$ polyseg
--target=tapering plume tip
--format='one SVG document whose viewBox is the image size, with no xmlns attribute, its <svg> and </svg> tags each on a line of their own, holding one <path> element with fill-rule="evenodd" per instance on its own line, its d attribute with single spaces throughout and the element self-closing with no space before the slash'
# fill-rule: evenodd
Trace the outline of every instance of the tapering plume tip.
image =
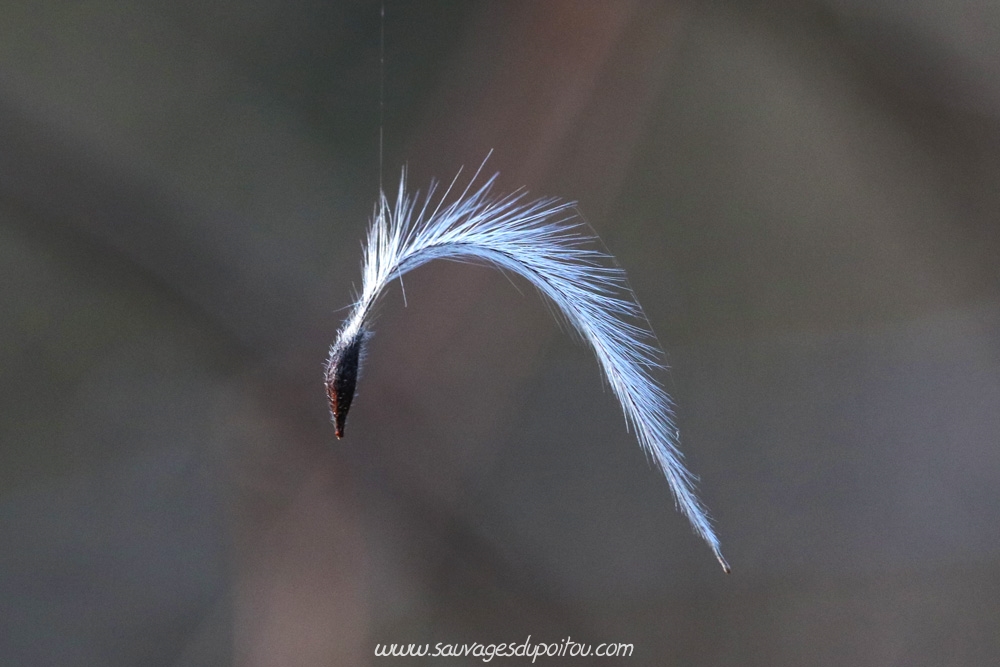
<svg viewBox="0 0 1000 667">
<path fill-rule="evenodd" d="M 725 574 L 731 574 L 731 567 L 722 555 L 716 552 L 717 559 L 721 566 Z"/>
<path fill-rule="evenodd" d="M 347 416 L 355 394 L 364 339 L 363 333 L 359 333 L 344 341 L 338 340 L 331 349 L 325 372 L 325 382 L 337 439 L 343 438 Z"/>
</svg>

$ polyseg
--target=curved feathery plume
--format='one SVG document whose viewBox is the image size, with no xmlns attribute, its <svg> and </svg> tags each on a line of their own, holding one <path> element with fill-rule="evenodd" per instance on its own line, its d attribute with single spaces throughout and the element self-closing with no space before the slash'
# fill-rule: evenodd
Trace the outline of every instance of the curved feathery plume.
<svg viewBox="0 0 1000 667">
<path fill-rule="evenodd" d="M 445 204 L 458 176 L 438 199 L 434 183 L 425 196 L 407 194 L 405 169 L 393 208 L 382 191 L 364 250 L 363 284 L 361 292 L 330 350 L 324 377 L 337 437 L 343 437 L 346 418 L 353 398 L 373 307 L 391 281 L 434 259 L 484 262 L 523 276 L 555 305 L 573 328 L 592 347 L 607 380 L 621 404 L 627 422 L 642 447 L 666 476 L 678 507 L 712 549 L 726 572 L 730 571 L 708 518 L 693 488 L 695 477 L 685 468 L 677 441 L 671 399 L 651 373 L 662 369 L 659 350 L 644 314 L 621 269 L 610 264 L 613 258 L 591 247 L 596 239 L 579 231 L 585 225 L 575 213 L 574 203 L 551 198 L 529 200 L 523 189 L 502 197 L 491 194 L 495 175 L 473 191 L 479 170 L 456 200 Z"/>
</svg>

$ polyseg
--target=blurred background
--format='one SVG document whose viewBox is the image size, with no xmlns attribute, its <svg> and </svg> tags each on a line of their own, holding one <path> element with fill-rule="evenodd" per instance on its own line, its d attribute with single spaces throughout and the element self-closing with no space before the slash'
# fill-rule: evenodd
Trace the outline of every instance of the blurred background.
<svg viewBox="0 0 1000 667">
<path fill-rule="evenodd" d="M 379 10 L 377 1 L 258 0 L 0 3 L 0 663 L 11 665 L 258 665 L 483 664 L 477 659 L 375 659 L 377 642 L 634 642 L 633 658 L 580 663 L 663 665 L 990 665 L 1000 663 L 1000 186 L 1000 5 L 982 0 L 747 2 L 385 2 L 385 180 L 391 191 L 405 163 L 414 189 L 479 163 L 491 148 L 501 188 L 572 199 L 627 273 L 673 368 L 661 377 L 676 400 L 683 447 L 734 570 L 727 577 L 673 506 L 668 488 L 634 442 L 591 354 L 564 333 L 531 287 L 486 268 L 437 262 L 406 276 L 406 308 L 395 286 L 383 305 L 344 441 L 335 441 L 322 384 L 322 361 L 360 281 L 361 244 L 378 190 Z"/>
</svg>

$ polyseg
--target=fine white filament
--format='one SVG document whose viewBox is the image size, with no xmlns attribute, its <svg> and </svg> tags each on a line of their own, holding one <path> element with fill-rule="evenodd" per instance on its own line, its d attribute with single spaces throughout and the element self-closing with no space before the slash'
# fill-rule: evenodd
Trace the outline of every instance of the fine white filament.
<svg viewBox="0 0 1000 667">
<path fill-rule="evenodd" d="M 638 442 L 666 476 L 679 510 L 689 519 L 696 533 L 708 543 L 725 571 L 730 571 L 705 510 L 694 491 L 695 477 L 686 469 L 678 444 L 671 399 L 652 374 L 663 369 L 661 354 L 643 312 L 627 282 L 624 272 L 610 263 L 614 259 L 593 247 L 596 239 L 582 232 L 584 224 L 575 212 L 574 203 L 551 198 L 529 200 L 524 190 L 497 197 L 491 191 L 496 175 L 473 190 L 479 171 L 455 200 L 445 203 L 458 176 L 438 199 L 434 183 L 425 196 L 407 194 L 405 169 L 393 207 L 382 191 L 365 247 L 362 291 L 331 349 L 331 361 L 335 351 L 354 341 L 363 341 L 378 298 L 393 280 L 434 259 L 484 262 L 524 277 L 559 308 L 560 313 L 592 348 Z"/>
</svg>

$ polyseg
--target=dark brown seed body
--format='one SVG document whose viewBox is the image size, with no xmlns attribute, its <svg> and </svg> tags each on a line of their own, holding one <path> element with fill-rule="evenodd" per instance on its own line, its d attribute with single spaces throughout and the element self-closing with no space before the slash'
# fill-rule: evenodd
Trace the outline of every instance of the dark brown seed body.
<svg viewBox="0 0 1000 667">
<path fill-rule="evenodd" d="M 359 334 L 353 338 L 342 343 L 338 342 L 331 351 L 325 374 L 326 389 L 335 426 L 335 432 L 338 439 L 343 437 L 347 415 L 354 397 L 359 370 L 361 353 L 364 340 L 364 334 Z"/>
</svg>

